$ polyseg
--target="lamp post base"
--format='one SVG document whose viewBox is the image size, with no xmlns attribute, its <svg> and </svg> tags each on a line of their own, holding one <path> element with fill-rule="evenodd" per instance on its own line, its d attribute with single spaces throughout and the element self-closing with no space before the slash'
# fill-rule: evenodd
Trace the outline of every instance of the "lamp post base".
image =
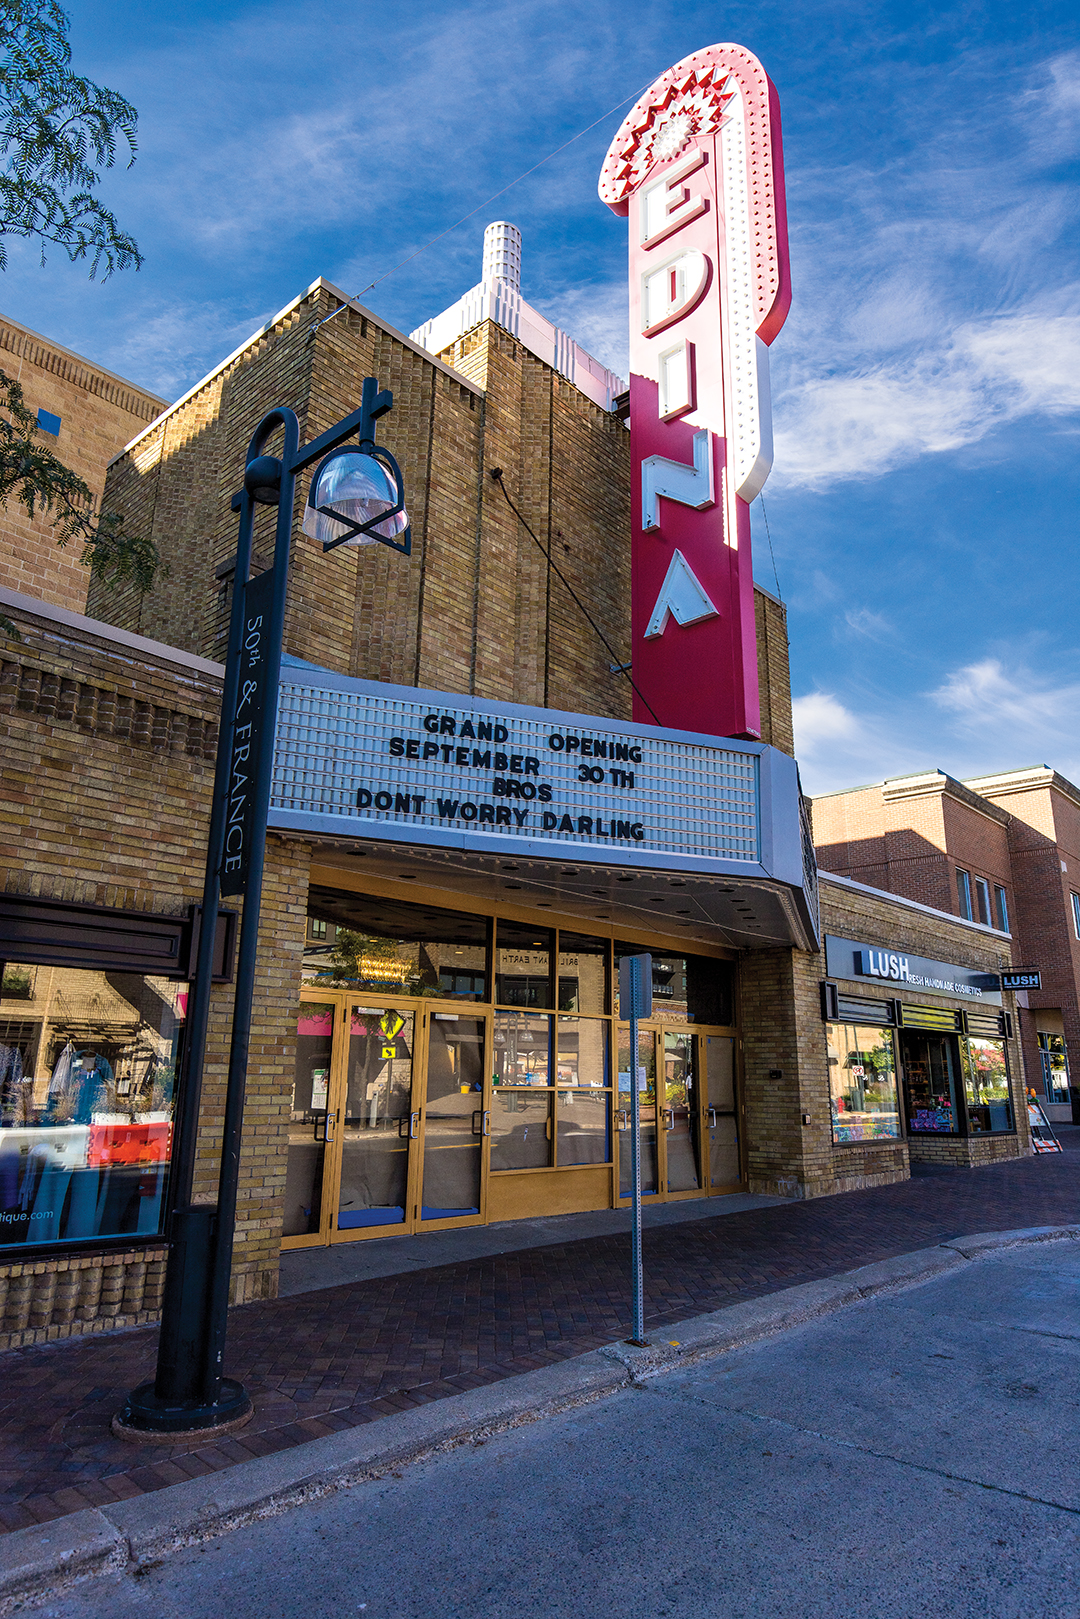
<svg viewBox="0 0 1080 1619">
<path fill-rule="evenodd" d="M 252 1403 L 241 1383 L 231 1379 L 223 1379 L 218 1400 L 210 1405 L 196 1400 L 164 1401 L 156 1395 L 154 1381 L 142 1384 L 129 1395 L 120 1411 L 112 1420 L 111 1428 L 115 1436 L 131 1440 L 170 1442 L 181 1438 L 196 1439 L 206 1436 L 217 1436 L 241 1428 L 251 1420 L 253 1413 Z"/>
</svg>

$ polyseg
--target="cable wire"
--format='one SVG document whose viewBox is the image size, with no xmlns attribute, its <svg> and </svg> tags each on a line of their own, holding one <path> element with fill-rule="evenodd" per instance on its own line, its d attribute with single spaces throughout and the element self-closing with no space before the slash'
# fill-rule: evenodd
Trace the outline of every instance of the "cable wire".
<svg viewBox="0 0 1080 1619">
<path fill-rule="evenodd" d="M 378 285 L 460 226 L 580 139 L 629 102 L 638 100 L 648 86 L 644 87 L 609 109 L 592 123 L 555 149 L 443 231 L 370 283 L 353 298 L 357 301 Z M 344 304 L 312 326 L 308 341 L 312 341 L 322 325 L 332 319 L 348 306 Z"/>
<path fill-rule="evenodd" d="M 782 601 L 782 594 L 779 582 L 769 524 L 763 498 L 763 494 L 759 493 L 758 499 L 761 506 L 763 516 L 765 523 L 768 542 L 778 597 Z"/>
<path fill-rule="evenodd" d="M 548 563 L 603 644 L 616 665 L 621 664 L 618 655 L 551 556 L 550 549 L 545 547 L 514 503 L 506 489 L 501 468 L 491 468 L 489 476 L 497 482 L 509 507 L 545 557 Z M 634 692 L 644 705 L 658 726 L 663 725 L 648 700 L 640 690 L 626 666 L 620 666 L 617 672 L 625 674 Z"/>
</svg>

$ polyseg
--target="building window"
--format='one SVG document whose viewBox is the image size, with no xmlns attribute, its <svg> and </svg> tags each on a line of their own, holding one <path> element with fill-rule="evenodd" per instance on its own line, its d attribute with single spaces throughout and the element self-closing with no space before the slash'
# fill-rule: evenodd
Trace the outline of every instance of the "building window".
<svg viewBox="0 0 1080 1619">
<path fill-rule="evenodd" d="M 1048 1103 L 1066 1105 L 1070 1102 L 1068 1061 L 1063 1035 L 1039 1031 L 1038 1037 L 1044 1084 L 1044 1091 Z"/>
<path fill-rule="evenodd" d="M 7 970 L 3 988 L 6 1003 L 11 980 L 19 1003 L 17 1019 L 0 1016 L 0 1244 L 5 1247 L 77 1242 L 108 1237 L 154 1238 L 160 1232 L 171 1155 L 173 1104 L 188 986 L 156 976 L 29 965 Z"/>
<path fill-rule="evenodd" d="M 1010 932 L 1010 927 L 1006 892 L 1003 887 L 997 886 L 995 890 L 998 926 L 1002 932 Z"/>
<path fill-rule="evenodd" d="M 969 1128 L 972 1134 L 1009 1131 L 1014 1129 L 1004 1041 L 972 1037 L 961 1042 L 961 1061 L 964 1077 Z"/>
<path fill-rule="evenodd" d="M 975 877 L 975 890 L 977 902 L 978 921 L 985 925 L 992 925 L 989 885 L 985 879 Z"/>
<path fill-rule="evenodd" d="M 891 1029 L 842 1024 L 827 1024 L 826 1029 L 833 1139 L 837 1143 L 855 1142 L 876 1139 L 898 1139 L 901 1134 L 893 1035 Z"/>
<path fill-rule="evenodd" d="M 308 923 L 308 937 L 313 940 L 326 940 L 328 933 L 328 924 L 325 919 L 310 917 Z"/>
<path fill-rule="evenodd" d="M 973 920 L 971 884 L 970 876 L 967 871 L 957 868 L 956 874 L 960 916 L 968 920 Z"/>
<path fill-rule="evenodd" d="M 1071 899 L 1074 929 L 1077 938 L 1080 939 L 1080 896 L 1075 892 L 1071 892 Z"/>
</svg>

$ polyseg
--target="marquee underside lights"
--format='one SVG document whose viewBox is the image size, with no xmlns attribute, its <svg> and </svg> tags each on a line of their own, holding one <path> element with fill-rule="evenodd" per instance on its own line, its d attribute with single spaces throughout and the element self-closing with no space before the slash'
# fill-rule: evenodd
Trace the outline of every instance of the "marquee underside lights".
<svg viewBox="0 0 1080 1619">
<path fill-rule="evenodd" d="M 696 52 L 662 75 L 638 101 L 613 140 L 600 176 L 599 195 L 616 213 L 629 217 L 632 498 L 632 640 L 636 720 L 647 722 L 653 709 L 663 723 L 719 735 L 757 737 L 760 733 L 749 512 L 773 462 L 767 350 L 786 318 L 790 297 L 779 109 L 776 91 L 755 56 L 730 43 Z"/>
</svg>

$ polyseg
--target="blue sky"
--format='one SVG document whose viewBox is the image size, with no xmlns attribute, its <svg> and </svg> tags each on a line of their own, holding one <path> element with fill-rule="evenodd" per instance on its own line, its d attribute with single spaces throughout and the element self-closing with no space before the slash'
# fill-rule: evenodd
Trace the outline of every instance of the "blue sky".
<svg viewBox="0 0 1080 1619">
<path fill-rule="evenodd" d="M 756 51 L 780 90 L 788 180 L 794 296 L 791 317 L 773 348 L 777 459 L 765 496 L 781 593 L 788 604 L 800 758 L 807 790 L 823 791 L 934 765 L 963 776 L 1044 761 L 1080 781 L 1080 586 L 1077 569 L 1080 331 L 1076 167 L 1080 135 L 1080 25 L 1073 4 L 754 3 L 723 6 L 654 0 L 354 6 L 79 0 L 71 6 L 76 68 L 125 93 L 140 110 L 140 155 L 134 169 L 110 175 L 105 193 L 146 254 L 145 268 L 94 286 L 57 252 L 43 270 L 31 244 L 14 244 L 0 295 L 6 313 L 167 397 L 176 397 L 320 273 L 355 293 L 693 49 L 731 39 Z M 596 173 L 625 108 L 363 297 L 375 312 L 408 331 L 477 281 L 484 223 L 508 217 L 524 231 L 524 295 L 620 373 L 626 369 L 626 227 L 598 201 Z M 776 590 L 760 503 L 754 509 L 756 574 Z"/>
</svg>

